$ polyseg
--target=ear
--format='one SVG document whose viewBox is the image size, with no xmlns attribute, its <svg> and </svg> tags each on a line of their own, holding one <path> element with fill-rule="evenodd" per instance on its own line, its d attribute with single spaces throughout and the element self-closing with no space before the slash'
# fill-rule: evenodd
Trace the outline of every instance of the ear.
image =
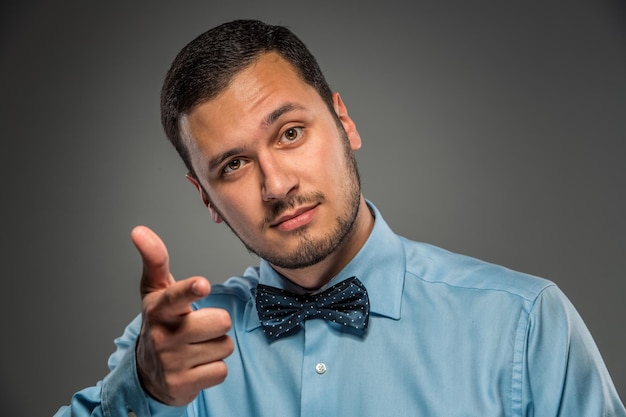
<svg viewBox="0 0 626 417">
<path fill-rule="evenodd" d="M 357 130 L 355 122 L 352 120 L 348 114 L 347 109 L 340 96 L 338 92 L 334 92 L 332 96 L 334 109 L 345 130 L 349 140 L 351 147 L 353 151 L 360 149 L 362 144 L 361 140 L 360 135 Z"/>
<path fill-rule="evenodd" d="M 216 223 L 220 223 L 223 221 L 222 217 L 218 214 L 213 205 L 210 201 L 204 190 L 198 181 L 191 173 L 187 173 L 185 176 L 188 181 L 198 190 L 201 195 L 202 200 L 204 205 L 209 209 L 212 220 Z"/>
</svg>

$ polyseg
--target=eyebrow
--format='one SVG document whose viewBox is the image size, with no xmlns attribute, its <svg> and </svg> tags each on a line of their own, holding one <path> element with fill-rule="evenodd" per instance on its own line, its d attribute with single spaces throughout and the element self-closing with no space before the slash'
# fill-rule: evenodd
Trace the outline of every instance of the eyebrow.
<svg viewBox="0 0 626 417">
<path fill-rule="evenodd" d="M 262 127 L 267 127 L 274 123 L 278 119 L 284 114 L 296 110 L 302 110 L 305 108 L 299 104 L 291 103 L 286 103 L 281 106 L 268 114 L 264 119 L 262 123 Z"/>
<path fill-rule="evenodd" d="M 234 148 L 227 151 L 219 154 L 209 160 L 208 165 L 209 170 L 212 171 L 216 169 L 226 160 L 231 157 L 241 153 L 245 150 L 242 146 L 237 148 Z"/>
<path fill-rule="evenodd" d="M 267 114 L 262 120 L 261 125 L 263 128 L 267 128 L 278 120 L 282 115 L 295 110 L 302 110 L 305 108 L 299 104 L 291 103 L 286 103 Z M 208 167 L 211 172 L 222 164 L 226 160 L 231 157 L 244 152 L 245 148 L 243 147 L 237 147 L 226 151 L 215 156 L 208 161 Z"/>
</svg>

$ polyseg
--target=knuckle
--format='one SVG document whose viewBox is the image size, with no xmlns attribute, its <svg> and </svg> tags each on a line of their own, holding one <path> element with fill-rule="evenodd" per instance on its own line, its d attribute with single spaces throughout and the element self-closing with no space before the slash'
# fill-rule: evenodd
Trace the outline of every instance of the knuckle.
<svg viewBox="0 0 626 417">
<path fill-rule="evenodd" d="M 226 335 L 224 342 L 225 357 L 231 355 L 234 351 L 235 348 L 233 339 L 231 337 L 227 336 Z"/>
<path fill-rule="evenodd" d="M 163 305 L 162 298 L 156 297 L 157 296 L 152 297 L 152 293 L 150 298 L 146 297 L 142 304 L 142 319 L 145 323 L 150 324 L 158 323 L 163 321 Z M 159 296 L 163 297 L 164 295 Z"/>
<path fill-rule="evenodd" d="M 160 360 L 162 364 L 162 368 L 168 373 L 184 371 L 186 362 L 181 356 L 178 352 L 167 351 L 160 354 Z"/>
<path fill-rule="evenodd" d="M 212 364 L 212 379 L 214 384 L 218 384 L 224 382 L 228 375 L 228 370 L 227 366 L 224 361 L 217 361 Z"/>
<path fill-rule="evenodd" d="M 148 302 L 148 300 L 146 296 L 142 305 L 142 309 L 143 321 L 146 322 L 150 322 L 154 321 L 157 316 L 158 308 L 156 303 L 152 302 Z"/>
<path fill-rule="evenodd" d="M 154 328 L 150 331 L 149 336 L 150 340 L 156 350 L 165 346 L 168 344 L 169 335 L 161 328 Z"/>
<path fill-rule="evenodd" d="M 163 291 L 162 296 L 162 303 L 165 305 L 171 305 L 175 303 L 179 297 L 175 290 L 174 292 L 175 286 L 171 286 L 169 287 Z"/>
<path fill-rule="evenodd" d="M 166 373 L 163 378 L 163 385 L 164 391 L 165 391 L 170 395 L 176 392 L 177 384 L 177 378 L 171 373 Z"/>
<path fill-rule="evenodd" d="M 219 329 L 224 333 L 230 330 L 232 323 L 231 318 L 229 314 L 226 310 L 220 309 L 215 309 L 214 320 L 215 326 Z"/>
<path fill-rule="evenodd" d="M 171 399 L 180 399 L 183 392 L 178 375 L 169 373 L 163 378 L 163 389 L 168 397 Z"/>
<path fill-rule="evenodd" d="M 192 380 L 190 381 L 183 378 L 181 374 L 171 375 L 166 382 L 165 387 L 168 393 L 168 397 L 172 399 L 173 405 L 184 405 L 193 401 L 203 387 L 196 381 Z"/>
</svg>

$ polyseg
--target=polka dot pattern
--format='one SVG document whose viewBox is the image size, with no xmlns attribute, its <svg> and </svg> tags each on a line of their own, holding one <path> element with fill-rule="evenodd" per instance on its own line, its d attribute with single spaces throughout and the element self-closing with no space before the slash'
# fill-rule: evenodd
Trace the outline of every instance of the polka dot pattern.
<svg viewBox="0 0 626 417">
<path fill-rule="evenodd" d="M 355 277 L 351 277 L 319 293 L 299 295 L 279 288 L 258 284 L 256 291 L 256 307 L 263 328 L 266 335 L 270 340 L 279 338 L 297 331 L 305 320 L 320 318 L 364 332 L 367 328 L 369 316 L 369 299 L 364 285 Z"/>
</svg>

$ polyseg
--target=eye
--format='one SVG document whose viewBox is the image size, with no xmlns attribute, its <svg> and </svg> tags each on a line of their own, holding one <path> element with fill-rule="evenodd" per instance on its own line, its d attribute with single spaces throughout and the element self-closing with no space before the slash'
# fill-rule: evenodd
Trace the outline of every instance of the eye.
<svg viewBox="0 0 626 417">
<path fill-rule="evenodd" d="M 290 143 L 292 143 L 298 140 L 302 134 L 303 127 L 292 127 L 287 129 L 286 129 L 281 136 L 281 142 Z"/>
<path fill-rule="evenodd" d="M 239 169 L 244 165 L 244 162 L 240 159 L 233 159 L 224 167 L 223 172 L 225 174 L 231 173 L 238 170 Z"/>
</svg>

